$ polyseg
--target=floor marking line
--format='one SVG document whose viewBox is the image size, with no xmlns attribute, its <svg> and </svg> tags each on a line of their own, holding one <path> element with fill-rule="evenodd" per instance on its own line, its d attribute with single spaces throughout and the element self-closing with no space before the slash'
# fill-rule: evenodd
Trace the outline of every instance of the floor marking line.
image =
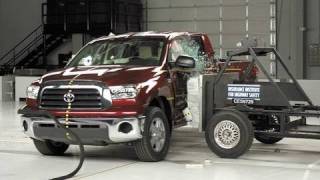
<svg viewBox="0 0 320 180">
<path fill-rule="evenodd" d="M 140 163 L 138 162 L 134 162 L 130 163 L 118 166 L 113 168 L 100 171 L 86 175 L 73 178 L 73 179 L 78 180 L 76 179 L 81 179 L 97 175 L 98 174 L 100 174 L 110 171 L 121 168 L 129 166 L 135 164 Z"/>
</svg>

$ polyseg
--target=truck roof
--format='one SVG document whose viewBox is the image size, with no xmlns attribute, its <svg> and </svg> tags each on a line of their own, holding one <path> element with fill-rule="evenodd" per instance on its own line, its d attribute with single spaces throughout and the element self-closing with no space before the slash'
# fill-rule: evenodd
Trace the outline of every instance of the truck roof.
<svg viewBox="0 0 320 180">
<path fill-rule="evenodd" d="M 115 39 L 119 38 L 134 37 L 162 37 L 166 38 L 171 39 L 178 36 L 185 35 L 194 35 L 198 34 L 200 35 L 204 33 L 185 32 L 176 32 L 170 31 L 166 32 L 148 31 L 144 31 L 146 32 L 131 32 L 123 34 L 116 35 L 112 34 L 107 36 L 103 36 L 93 40 L 93 41 L 89 42 L 91 43 L 102 40 Z"/>
</svg>

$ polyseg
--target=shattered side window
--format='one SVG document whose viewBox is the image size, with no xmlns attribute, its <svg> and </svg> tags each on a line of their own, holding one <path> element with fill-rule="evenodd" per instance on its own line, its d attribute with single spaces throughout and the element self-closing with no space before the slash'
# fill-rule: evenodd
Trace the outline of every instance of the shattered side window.
<svg viewBox="0 0 320 180">
<path fill-rule="evenodd" d="M 175 62 L 178 57 L 183 55 L 184 56 L 188 56 L 194 58 L 194 59 L 196 62 L 196 66 L 197 70 L 202 71 L 205 58 L 205 54 L 203 48 L 203 47 L 200 36 L 198 40 L 197 37 L 193 37 L 187 36 L 185 37 L 181 37 L 177 38 L 172 41 L 170 50 L 169 55 L 169 61 L 171 62 Z"/>
</svg>

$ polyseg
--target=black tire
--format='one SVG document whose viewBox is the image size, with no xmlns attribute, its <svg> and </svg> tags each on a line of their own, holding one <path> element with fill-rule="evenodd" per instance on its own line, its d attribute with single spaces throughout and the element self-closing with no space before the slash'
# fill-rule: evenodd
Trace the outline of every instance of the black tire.
<svg viewBox="0 0 320 180">
<path fill-rule="evenodd" d="M 145 113 L 146 119 L 144 123 L 144 130 L 142 134 L 143 138 L 139 140 L 134 143 L 135 150 L 138 157 L 141 161 L 150 162 L 155 162 L 163 160 L 166 156 L 168 152 L 169 148 L 170 140 L 170 130 L 169 123 L 165 114 L 160 108 L 156 107 L 148 107 Z M 151 132 L 150 128 L 152 124 L 155 120 L 160 121 L 164 122 L 163 123 L 162 129 L 165 131 L 161 134 L 166 136 L 162 139 L 163 144 L 162 148 L 157 151 L 155 146 L 153 147 L 150 141 L 151 141 Z"/>
<path fill-rule="evenodd" d="M 272 114 L 267 116 L 268 120 L 268 123 L 273 123 L 270 125 L 268 124 L 263 126 L 266 127 L 262 129 L 265 131 L 278 132 L 280 131 L 280 117 L 278 115 L 274 115 Z M 266 144 L 274 144 L 282 140 L 284 138 L 278 137 L 273 137 L 266 134 L 255 133 L 255 138 L 260 142 Z M 286 123 L 290 122 L 290 118 L 287 116 L 286 115 L 285 123 Z M 275 124 L 278 126 L 274 127 L 274 125 Z"/>
<path fill-rule="evenodd" d="M 259 134 L 255 134 L 255 136 L 256 140 L 257 140 L 262 143 L 267 144 L 274 144 L 282 140 L 283 138 L 276 137 L 272 137 L 267 135 Z"/>
<path fill-rule="evenodd" d="M 254 134 L 252 125 L 250 121 L 247 116 L 240 112 L 235 110 L 224 110 L 217 113 L 211 118 L 207 124 L 205 132 L 206 141 L 210 149 L 217 155 L 222 158 L 236 158 L 248 151 L 252 144 Z M 215 140 L 215 127 L 218 132 L 220 126 L 223 127 L 224 124 L 229 126 L 224 126 L 225 127 L 233 127 L 233 130 L 224 130 L 222 135 Z M 222 142 L 221 141 L 225 140 L 230 137 L 233 137 L 234 144 L 230 145 Z M 228 133 L 227 138 L 221 137 L 225 135 L 225 133 Z"/>
<path fill-rule="evenodd" d="M 34 144 L 36 148 L 40 153 L 44 155 L 55 156 L 60 156 L 64 154 L 67 149 L 68 149 L 69 145 L 61 142 L 56 142 L 49 140 L 42 141 L 35 139 L 33 139 Z"/>
</svg>

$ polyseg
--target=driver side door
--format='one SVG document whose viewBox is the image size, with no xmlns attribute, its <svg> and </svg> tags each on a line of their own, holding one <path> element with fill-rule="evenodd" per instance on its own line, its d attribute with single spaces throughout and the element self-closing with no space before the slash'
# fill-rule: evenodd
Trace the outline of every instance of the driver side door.
<svg viewBox="0 0 320 180">
<path fill-rule="evenodd" d="M 183 114 L 183 110 L 188 107 L 187 98 L 187 84 L 188 80 L 194 71 L 179 68 L 174 64 L 179 56 L 188 56 L 193 58 L 196 62 L 199 61 L 201 54 L 203 54 L 203 47 L 201 36 L 180 36 L 175 38 L 171 41 L 168 56 L 169 67 L 171 69 L 169 70 L 172 83 L 172 87 L 174 92 L 174 109 L 175 119 L 174 126 L 181 126 L 186 125 L 186 120 Z"/>
</svg>

